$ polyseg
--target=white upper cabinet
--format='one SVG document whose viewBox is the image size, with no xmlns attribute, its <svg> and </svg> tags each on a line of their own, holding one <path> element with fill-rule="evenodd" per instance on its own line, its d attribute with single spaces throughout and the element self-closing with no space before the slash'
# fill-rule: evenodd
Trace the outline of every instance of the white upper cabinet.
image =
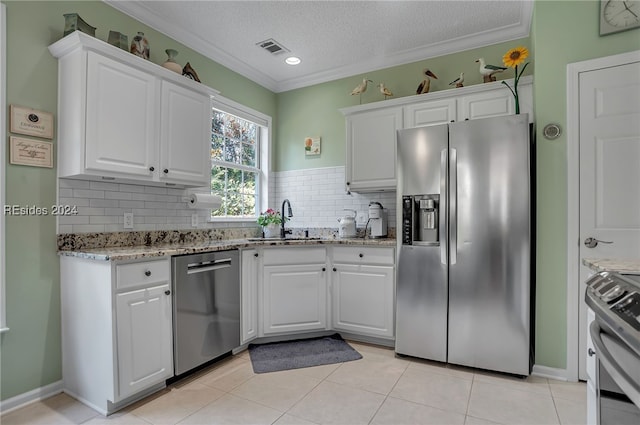
<svg viewBox="0 0 640 425">
<path fill-rule="evenodd" d="M 160 144 L 160 178 L 164 181 L 184 182 L 186 184 L 193 182 L 203 182 L 207 187 L 210 183 L 211 166 L 209 149 L 211 137 L 211 109 L 209 96 L 182 87 L 167 81 L 162 81 L 161 135 Z"/>
<path fill-rule="evenodd" d="M 149 170 L 157 160 L 157 151 L 156 146 L 159 130 L 155 124 L 159 109 L 158 79 L 150 74 L 95 53 L 90 50 L 87 54 L 88 67 L 87 72 L 85 139 L 85 167 L 87 171 L 102 171 L 134 175 L 142 179 L 152 180 L 153 172 Z M 61 117 L 65 116 L 61 110 L 60 133 L 67 132 L 67 126 L 79 126 L 82 122 L 63 122 Z M 58 160 L 61 164 L 80 159 L 75 154 L 72 158 L 66 156 Z M 60 98 L 66 98 L 66 92 L 60 92 Z M 60 143 L 65 144 L 67 139 L 60 137 Z"/>
<path fill-rule="evenodd" d="M 396 169 L 395 165 L 396 149 L 395 143 L 396 131 L 402 128 L 402 107 L 375 110 L 364 113 L 357 113 L 346 117 L 347 136 L 346 169 L 346 180 L 347 190 L 357 191 L 380 190 L 395 190 L 396 182 Z"/>
<path fill-rule="evenodd" d="M 456 99 L 444 99 L 408 105 L 404 107 L 404 128 L 408 128 L 420 126 L 443 124 L 455 121 L 457 116 Z"/>
<path fill-rule="evenodd" d="M 159 185 L 206 186 L 210 184 L 209 150 L 210 146 L 211 114 L 210 99 L 217 91 L 80 32 L 76 31 L 50 46 L 49 51 L 59 59 L 58 82 L 58 176 L 98 180 L 102 179 Z"/>
<path fill-rule="evenodd" d="M 396 129 L 442 124 L 451 122 L 515 114 L 515 102 L 512 92 L 500 82 L 493 82 L 394 99 L 341 109 L 346 121 L 346 162 L 345 173 L 347 190 L 358 192 L 366 192 L 396 190 Z M 533 98 L 532 77 L 528 76 L 520 79 L 518 90 L 519 94 L 520 113 L 529 113 L 529 122 L 533 122 Z M 513 87 L 513 80 L 506 81 Z"/>
</svg>

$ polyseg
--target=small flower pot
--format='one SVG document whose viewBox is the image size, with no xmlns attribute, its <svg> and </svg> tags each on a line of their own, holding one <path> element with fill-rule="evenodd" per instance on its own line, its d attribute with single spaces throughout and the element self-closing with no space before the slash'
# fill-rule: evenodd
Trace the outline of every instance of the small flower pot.
<svg viewBox="0 0 640 425">
<path fill-rule="evenodd" d="M 263 226 L 263 231 L 265 239 L 266 238 L 279 238 L 280 236 L 280 225 L 276 224 L 270 224 L 266 226 Z"/>
</svg>

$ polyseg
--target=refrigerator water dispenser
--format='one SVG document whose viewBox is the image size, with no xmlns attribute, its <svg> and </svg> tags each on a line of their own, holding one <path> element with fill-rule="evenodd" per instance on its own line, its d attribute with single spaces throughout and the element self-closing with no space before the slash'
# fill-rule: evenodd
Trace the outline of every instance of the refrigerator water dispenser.
<svg viewBox="0 0 640 425">
<path fill-rule="evenodd" d="M 417 244 L 415 245 L 426 244 L 430 245 L 439 243 L 438 225 L 439 207 L 439 194 L 429 194 L 423 195 L 403 196 L 402 215 L 403 213 L 402 230 L 403 244 L 408 245 Z"/>
</svg>

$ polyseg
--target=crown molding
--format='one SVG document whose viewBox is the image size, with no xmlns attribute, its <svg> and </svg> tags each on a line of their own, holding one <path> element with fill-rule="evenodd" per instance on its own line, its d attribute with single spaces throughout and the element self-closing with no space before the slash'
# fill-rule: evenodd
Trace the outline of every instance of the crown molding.
<svg viewBox="0 0 640 425">
<path fill-rule="evenodd" d="M 421 48 L 402 51 L 390 56 L 373 58 L 370 60 L 304 76 L 281 81 L 277 81 L 244 62 L 232 56 L 199 37 L 182 29 L 158 15 L 151 9 L 138 2 L 125 2 L 114 0 L 102 0 L 108 5 L 166 35 L 218 63 L 262 86 L 276 93 L 287 91 L 336 80 L 364 73 L 423 60 L 508 41 L 529 36 L 533 10 L 533 1 L 523 1 L 519 23 L 490 30 L 483 33 L 451 40 Z"/>
</svg>

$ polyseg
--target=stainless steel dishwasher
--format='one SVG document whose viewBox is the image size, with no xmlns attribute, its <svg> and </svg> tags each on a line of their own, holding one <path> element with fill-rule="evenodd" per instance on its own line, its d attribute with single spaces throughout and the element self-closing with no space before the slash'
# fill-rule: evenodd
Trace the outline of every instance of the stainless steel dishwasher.
<svg viewBox="0 0 640 425">
<path fill-rule="evenodd" d="M 172 257 L 173 289 L 174 363 L 176 375 L 180 375 L 232 350 L 240 345 L 240 300 L 239 257 L 238 250 L 231 250 Z"/>
</svg>

